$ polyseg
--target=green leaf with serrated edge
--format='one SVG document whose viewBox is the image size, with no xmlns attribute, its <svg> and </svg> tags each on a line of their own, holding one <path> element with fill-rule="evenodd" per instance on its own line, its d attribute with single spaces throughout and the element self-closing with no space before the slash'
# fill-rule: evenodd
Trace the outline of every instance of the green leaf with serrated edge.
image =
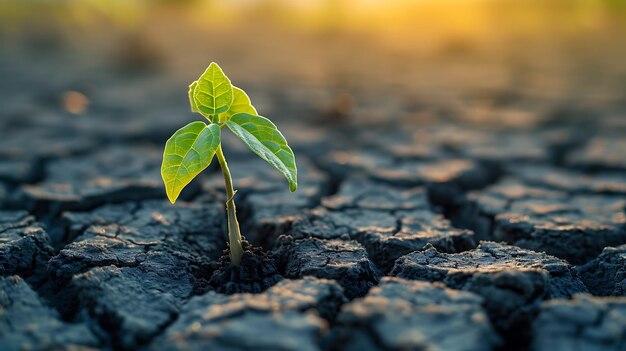
<svg viewBox="0 0 626 351">
<path fill-rule="evenodd" d="M 283 135 L 278 131 L 276 126 L 268 119 L 264 117 L 245 113 L 239 113 L 232 116 L 230 120 L 225 123 L 232 132 L 236 135 L 255 153 L 270 164 L 281 173 L 285 176 L 289 183 L 290 191 L 294 192 L 297 188 L 297 171 L 294 153 L 288 145 Z"/>
<path fill-rule="evenodd" d="M 250 99 L 245 92 L 241 89 L 237 87 L 233 86 L 234 97 L 233 102 L 230 107 L 228 111 L 219 115 L 219 121 L 224 122 L 230 119 L 234 114 L 241 113 L 247 113 L 257 115 L 257 111 L 251 103 Z"/>
<path fill-rule="evenodd" d="M 200 112 L 195 101 L 194 96 L 195 90 L 198 82 L 196 81 L 194 81 L 189 87 L 188 96 L 189 94 L 189 100 L 192 112 Z"/>
<path fill-rule="evenodd" d="M 185 186 L 189 184 L 198 174 L 208 167 L 220 143 L 220 136 L 221 128 L 216 124 L 205 125 L 207 124 L 197 121 L 189 124 L 175 132 L 170 139 L 166 143 L 161 171 L 162 178 L 165 184 L 167 195 L 171 203 L 174 203 Z"/>
<path fill-rule="evenodd" d="M 199 111 L 207 117 L 214 116 L 227 111 L 233 102 L 233 88 L 230 81 L 218 65 L 213 61 L 198 80 L 194 93 L 194 100 Z"/>
</svg>

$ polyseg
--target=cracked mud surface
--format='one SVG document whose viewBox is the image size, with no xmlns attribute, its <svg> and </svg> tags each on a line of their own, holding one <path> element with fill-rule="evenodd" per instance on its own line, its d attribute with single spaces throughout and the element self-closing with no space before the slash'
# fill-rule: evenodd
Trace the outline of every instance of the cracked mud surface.
<svg viewBox="0 0 626 351">
<path fill-rule="evenodd" d="M 4 101 L 0 127 L 0 350 L 325 350 L 477 350 L 626 350 L 626 127 L 623 103 L 603 115 L 604 105 L 562 106 L 574 99 L 566 96 L 539 102 L 520 97 L 506 107 L 492 106 L 498 124 L 483 123 L 466 101 L 451 101 L 449 110 L 405 98 L 378 99 L 386 113 L 366 104 L 343 118 L 308 101 L 311 96 L 330 94 L 331 89 L 308 87 L 285 91 L 277 85 L 259 86 L 250 81 L 250 95 L 277 124 L 297 154 L 299 191 L 290 194 L 284 179 L 235 140 L 224 138 L 224 149 L 233 174 L 241 230 L 249 243 L 240 271 L 228 264 L 223 179 L 215 163 L 185 190 L 176 206 L 167 202 L 159 175 L 163 144 L 171 133 L 194 118 L 188 111 L 184 84 L 171 77 L 131 78 L 105 71 L 96 77 L 102 85 L 87 92 L 94 105 L 82 116 L 73 116 L 45 98 L 81 86 L 80 66 L 72 76 L 64 64 L 49 73 L 50 81 Z M 369 102 L 378 92 L 354 92 L 357 99 Z"/>
</svg>

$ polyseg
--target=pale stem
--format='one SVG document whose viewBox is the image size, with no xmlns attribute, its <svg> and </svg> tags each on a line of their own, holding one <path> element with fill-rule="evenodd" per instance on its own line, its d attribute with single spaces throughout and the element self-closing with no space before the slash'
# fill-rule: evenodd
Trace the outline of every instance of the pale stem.
<svg viewBox="0 0 626 351">
<path fill-rule="evenodd" d="M 237 220 L 234 199 L 235 192 L 233 188 L 231 175 L 220 144 L 215 152 L 220 165 L 224 178 L 227 198 L 226 205 L 228 220 L 228 232 L 230 248 L 229 256 L 233 265 L 238 266 L 240 265 L 241 259 L 243 253 L 242 242 L 239 224 Z"/>
</svg>

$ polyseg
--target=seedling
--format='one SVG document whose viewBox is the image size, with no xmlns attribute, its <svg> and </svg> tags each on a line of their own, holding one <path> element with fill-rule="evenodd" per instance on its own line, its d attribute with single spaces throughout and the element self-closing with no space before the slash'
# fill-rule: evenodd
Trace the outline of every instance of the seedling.
<svg viewBox="0 0 626 351">
<path fill-rule="evenodd" d="M 243 252 L 240 228 L 236 217 L 235 194 L 231 174 L 221 147 L 221 129 L 228 128 L 233 133 L 256 154 L 275 168 L 287 179 L 291 193 L 297 189 L 297 171 L 294 154 L 283 136 L 269 119 L 258 115 L 249 98 L 243 90 L 232 85 L 229 79 L 215 62 L 212 62 L 202 75 L 189 86 L 189 99 L 192 111 L 200 114 L 206 118 L 209 123 L 199 121 L 193 122 L 176 131 L 166 143 L 161 172 L 169 200 L 173 205 L 183 189 L 210 164 L 215 155 L 223 173 L 226 192 L 226 206 L 228 222 L 229 254 L 232 264 L 236 266 L 240 265 Z"/>
</svg>

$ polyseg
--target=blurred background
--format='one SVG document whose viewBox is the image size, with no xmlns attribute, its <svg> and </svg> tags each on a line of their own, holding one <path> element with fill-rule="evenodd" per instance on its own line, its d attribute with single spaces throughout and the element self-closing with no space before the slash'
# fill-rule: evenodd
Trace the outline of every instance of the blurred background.
<svg viewBox="0 0 626 351">
<path fill-rule="evenodd" d="M 98 190 L 111 185 L 111 179 L 122 179 L 126 185 L 139 177 L 151 179 L 155 197 L 163 197 L 159 173 L 161 150 L 166 139 L 177 129 L 200 116 L 191 114 L 186 89 L 212 61 L 217 61 L 236 85 L 247 91 L 258 111 L 276 122 L 298 155 L 305 155 L 322 169 L 330 169 L 321 160 L 332 151 L 350 152 L 330 155 L 334 163 L 377 168 L 399 168 L 401 164 L 388 159 L 438 160 L 457 157 L 502 162 L 523 161 L 571 166 L 587 169 L 626 169 L 626 36 L 626 0 L 430 0 L 410 1 L 336 0 L 243 0 L 223 1 L 201 0 L 31 0 L 0 2 L 0 198 L 24 206 L 24 195 L 10 195 L 18 188 L 36 202 L 29 209 L 48 214 L 50 202 L 71 203 L 67 208 L 85 208 L 84 197 L 93 198 L 93 192 L 83 190 L 87 181 Z M 249 156 L 249 151 L 226 137 L 226 153 Z M 381 151 L 385 161 L 366 159 L 375 151 Z M 36 188 L 21 185 L 44 182 Z"/>
<path fill-rule="evenodd" d="M 33 114 L 33 109 L 57 107 L 62 112 L 92 118 L 117 118 L 137 112 L 167 109 L 171 119 L 188 118 L 186 88 L 212 60 L 219 62 L 235 84 L 247 90 L 261 113 L 279 119 L 324 121 L 340 119 L 397 120 L 405 118 L 440 119 L 452 115 L 459 121 L 484 124 L 505 124 L 517 127 L 533 126 L 562 116 L 564 112 L 594 110 L 585 116 L 621 113 L 626 102 L 626 2 L 619 0 L 419 0 L 385 1 L 363 0 L 246 0 L 224 1 L 198 0 L 58 0 L 0 1 L 0 91 L 3 119 L 12 115 Z"/>
</svg>

